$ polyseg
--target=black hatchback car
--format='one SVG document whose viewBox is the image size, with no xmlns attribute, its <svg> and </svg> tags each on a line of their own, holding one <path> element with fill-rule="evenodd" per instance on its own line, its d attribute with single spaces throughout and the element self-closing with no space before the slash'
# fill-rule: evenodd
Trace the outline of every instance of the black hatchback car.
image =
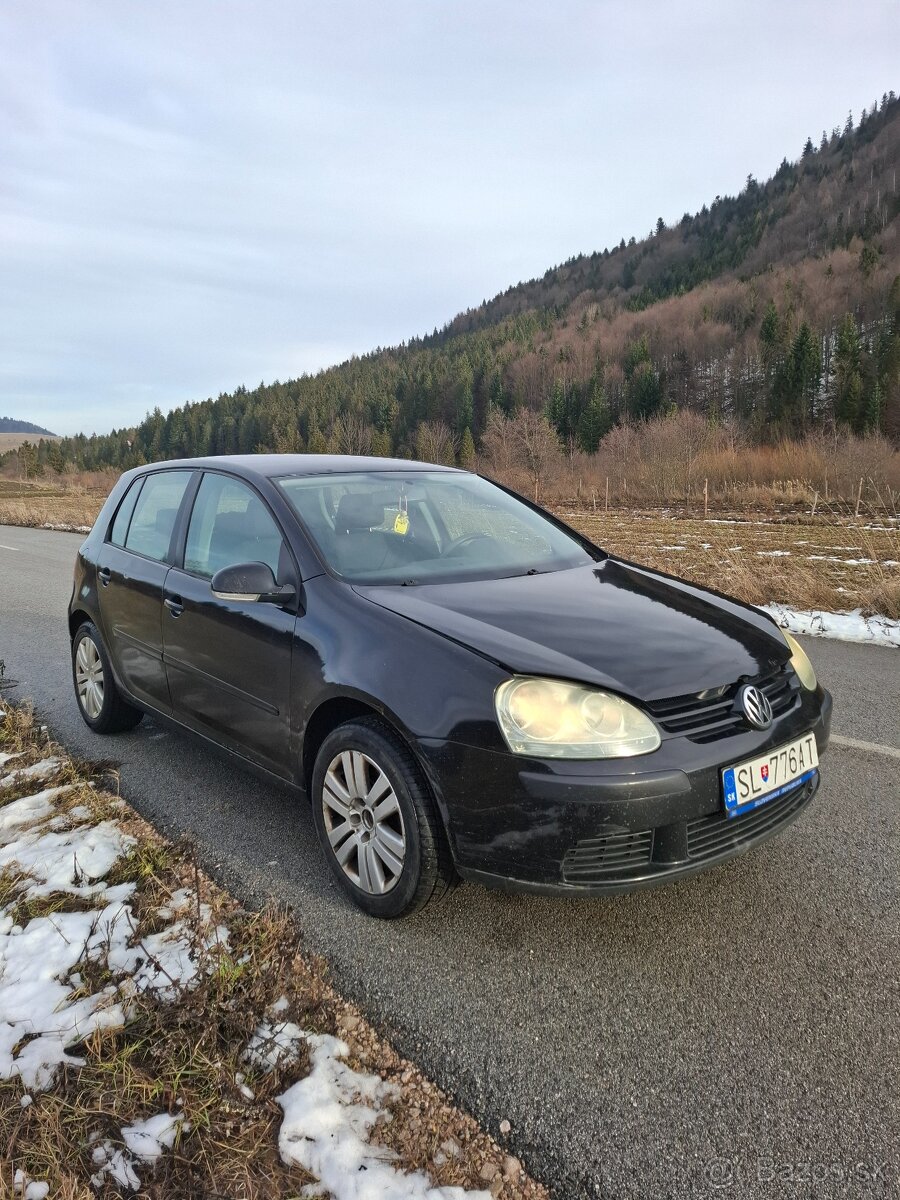
<svg viewBox="0 0 900 1200">
<path fill-rule="evenodd" d="M 260 455 L 167 462 L 132 470 L 121 477 L 78 555 L 69 617 L 75 690 L 83 718 L 99 734 L 131 728 L 145 712 L 169 720 L 306 793 L 329 868 L 350 897 L 367 912 L 386 917 L 406 914 L 445 892 L 457 876 L 514 889 L 567 894 L 605 894 L 683 877 L 743 851 L 786 827 L 811 800 L 819 784 L 819 759 L 829 738 L 831 703 L 801 647 L 758 610 L 713 592 L 611 556 L 533 504 L 475 474 L 410 461 L 303 455 Z"/>
</svg>

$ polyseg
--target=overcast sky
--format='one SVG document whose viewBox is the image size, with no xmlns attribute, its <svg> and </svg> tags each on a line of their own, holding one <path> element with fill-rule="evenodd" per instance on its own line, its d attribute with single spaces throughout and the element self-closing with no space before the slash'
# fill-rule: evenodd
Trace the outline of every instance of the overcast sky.
<svg viewBox="0 0 900 1200">
<path fill-rule="evenodd" d="M 317 4 L 279 0 L 135 0 L 131 3 L 23 0 L 0 9 L 0 414 L 29 419 L 60 433 L 103 431 L 139 421 L 146 411 L 311 371 L 440 326 L 457 312 L 578 252 L 600 249 L 741 188 L 749 171 L 762 180 L 803 145 L 900 84 L 896 73 L 900 26 L 896 0 L 857 0 L 852 6 L 811 0 L 615 0 L 419 0 Z"/>
</svg>

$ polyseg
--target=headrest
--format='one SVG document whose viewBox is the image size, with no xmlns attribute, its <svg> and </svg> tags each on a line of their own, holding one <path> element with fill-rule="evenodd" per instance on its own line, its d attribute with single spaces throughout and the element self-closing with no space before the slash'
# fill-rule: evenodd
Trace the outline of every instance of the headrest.
<svg viewBox="0 0 900 1200">
<path fill-rule="evenodd" d="M 154 526 L 156 531 L 167 534 L 170 533 L 175 522 L 175 517 L 177 513 L 177 507 L 164 507 L 157 510 L 155 517 Z"/>
<path fill-rule="evenodd" d="M 274 532 L 273 523 L 262 503 L 254 498 L 245 511 L 226 511 L 216 515 L 214 525 L 214 535 L 223 534 L 234 537 L 262 537 L 270 535 Z"/>
<path fill-rule="evenodd" d="M 367 530 L 383 524 L 385 507 L 377 502 L 371 494 L 347 493 L 340 498 L 335 521 L 335 529 L 340 533 L 358 530 Z"/>
</svg>

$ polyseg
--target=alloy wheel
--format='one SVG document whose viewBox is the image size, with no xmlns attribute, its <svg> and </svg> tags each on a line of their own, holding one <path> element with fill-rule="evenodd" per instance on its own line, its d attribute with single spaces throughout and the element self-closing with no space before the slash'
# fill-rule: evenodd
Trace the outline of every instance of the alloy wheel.
<svg viewBox="0 0 900 1200">
<path fill-rule="evenodd" d="M 398 800 L 388 777 L 373 759 L 357 750 L 344 750 L 332 760 L 325 774 L 322 799 L 324 821 L 330 847 L 343 872 L 360 889 L 375 896 L 389 892 L 399 880 L 405 862 L 406 842 L 403 819 Z"/>
<path fill-rule="evenodd" d="M 104 698 L 104 673 L 103 666 L 97 646 L 89 636 L 84 636 L 78 644 L 75 659 L 75 675 L 78 698 L 85 713 L 90 720 L 96 720 L 102 710 Z"/>
</svg>

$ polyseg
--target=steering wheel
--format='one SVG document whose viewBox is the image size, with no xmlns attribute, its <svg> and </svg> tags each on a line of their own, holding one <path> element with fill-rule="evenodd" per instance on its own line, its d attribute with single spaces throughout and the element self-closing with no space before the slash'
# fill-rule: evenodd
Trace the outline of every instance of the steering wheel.
<svg viewBox="0 0 900 1200">
<path fill-rule="evenodd" d="M 446 557 L 454 555 L 458 550 L 471 543 L 481 539 L 493 541 L 496 540 L 490 535 L 480 531 L 475 531 L 461 536 L 451 541 L 443 552 L 442 557 Z"/>
</svg>

